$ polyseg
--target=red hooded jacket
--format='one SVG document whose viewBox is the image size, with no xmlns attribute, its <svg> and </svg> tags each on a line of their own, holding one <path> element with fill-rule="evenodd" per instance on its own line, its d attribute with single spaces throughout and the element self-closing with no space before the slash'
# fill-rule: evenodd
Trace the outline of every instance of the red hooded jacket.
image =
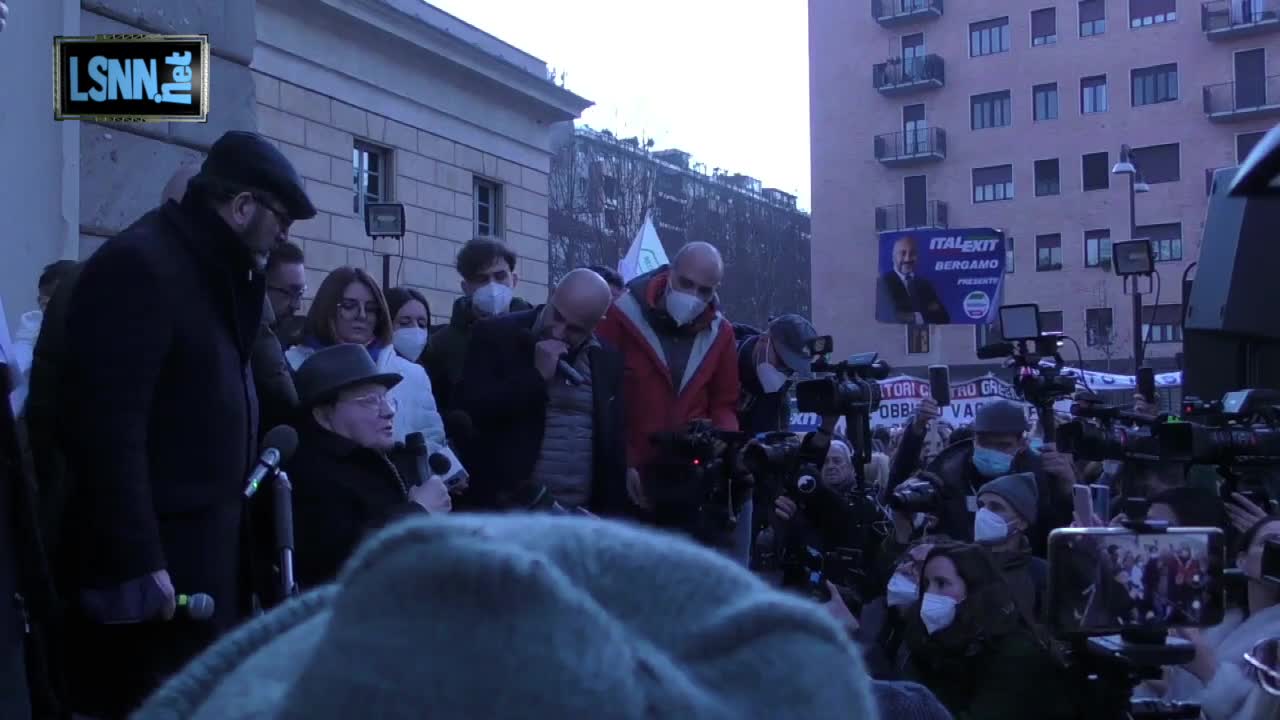
<svg viewBox="0 0 1280 720">
<path fill-rule="evenodd" d="M 624 376 L 623 385 L 628 466 L 642 468 L 653 458 L 654 450 L 650 437 L 652 433 L 677 429 L 696 419 L 709 419 L 716 428 L 733 431 L 739 430 L 736 412 L 739 393 L 739 375 L 732 324 L 713 307 L 709 307 L 692 325 L 678 331 L 696 333 L 682 388 L 674 388 L 658 333 L 671 330 L 655 328 L 650 319 L 664 297 L 670 270 L 665 267 L 634 279 L 628 286 L 629 292 L 618 298 L 596 330 L 596 334 L 621 352 L 624 358 Z"/>
</svg>

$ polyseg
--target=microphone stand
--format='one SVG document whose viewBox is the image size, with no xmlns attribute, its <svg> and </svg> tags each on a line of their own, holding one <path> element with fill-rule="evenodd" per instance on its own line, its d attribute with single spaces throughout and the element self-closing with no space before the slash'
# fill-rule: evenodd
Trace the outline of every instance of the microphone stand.
<svg viewBox="0 0 1280 720">
<path fill-rule="evenodd" d="M 292 489 L 288 475 L 282 470 L 277 470 L 272 478 L 274 527 L 276 539 L 276 547 L 279 558 L 279 575 L 282 601 L 298 594 L 298 588 L 294 578 L 293 554 L 294 546 L 292 505 L 291 501 Z"/>
</svg>

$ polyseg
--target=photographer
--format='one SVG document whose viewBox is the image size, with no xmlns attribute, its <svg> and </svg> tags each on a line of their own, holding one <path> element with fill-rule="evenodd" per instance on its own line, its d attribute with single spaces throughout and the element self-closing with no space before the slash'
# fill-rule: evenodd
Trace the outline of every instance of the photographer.
<svg viewBox="0 0 1280 720">
<path fill-rule="evenodd" d="M 753 435 L 762 433 L 783 431 L 790 426 L 790 408 L 786 397 L 791 375 L 809 371 L 811 361 L 805 345 L 818 335 L 812 324 L 800 315 L 786 314 L 772 319 L 764 333 L 749 329 L 742 330 L 747 335 L 738 342 L 737 351 L 741 388 L 738 407 L 739 424 L 742 430 Z"/>
<path fill-rule="evenodd" d="M 867 544 L 864 530 L 869 519 L 860 517 L 853 496 L 856 489 L 856 478 L 852 461 L 852 449 L 847 439 L 837 436 L 831 438 L 820 476 L 821 489 L 818 496 L 809 502 L 810 511 L 806 513 L 793 498 L 784 493 L 774 500 L 775 517 L 779 524 L 775 536 L 779 542 L 779 548 L 785 547 L 789 541 L 800 539 L 806 544 L 827 549 L 844 548 L 866 549 Z"/>
<path fill-rule="evenodd" d="M 906 642 L 910 654 L 907 665 L 908 675 L 930 689 L 958 720 L 1007 720 L 1075 718 L 1071 679 L 1055 657 L 1047 641 L 1039 637 L 1025 614 L 1021 612 L 987 551 L 975 545 L 948 543 L 933 546 L 925 560 L 919 598 L 909 614 Z"/>
<path fill-rule="evenodd" d="M 926 467 L 943 481 L 942 503 L 939 513 L 939 531 L 958 540 L 972 541 L 974 515 L 977 510 L 977 489 L 988 480 L 1014 473 L 1028 472 L 1035 475 L 1038 495 L 1036 517 L 1028 533 L 1034 555 L 1045 555 L 1048 532 L 1071 523 L 1071 489 L 1076 480 L 1070 457 L 1050 449 L 1038 453 L 1030 451 L 1026 439 L 1027 423 L 1023 407 L 1004 400 L 982 406 L 976 414 L 971 442 L 952 443 Z M 926 429 L 938 417 L 938 405 L 930 398 L 924 398 L 910 423 L 904 431 L 901 444 L 893 457 L 888 487 L 890 491 L 918 468 Z"/>
</svg>

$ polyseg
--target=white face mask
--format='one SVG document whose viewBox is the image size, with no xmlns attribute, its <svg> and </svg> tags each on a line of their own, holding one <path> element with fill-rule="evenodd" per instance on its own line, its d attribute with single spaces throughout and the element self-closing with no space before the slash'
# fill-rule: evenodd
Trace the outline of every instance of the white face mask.
<svg viewBox="0 0 1280 720">
<path fill-rule="evenodd" d="M 474 291 L 472 295 L 473 306 L 481 315 L 490 316 L 505 314 L 509 309 L 513 296 L 513 288 L 500 283 L 492 282 Z"/>
<path fill-rule="evenodd" d="M 707 308 L 707 302 L 693 295 L 679 291 L 669 289 L 665 298 L 665 307 L 668 313 L 679 326 L 688 325 L 698 318 Z"/>
<path fill-rule="evenodd" d="M 974 522 L 974 538 L 977 543 L 990 544 L 1000 543 L 1009 537 L 1009 525 L 1004 519 L 994 512 L 984 507 L 977 511 Z"/>
<path fill-rule="evenodd" d="M 887 586 L 887 603 L 889 607 L 902 607 L 912 605 L 918 599 L 918 585 L 904 575 L 894 574 Z"/>
<path fill-rule="evenodd" d="M 958 603 L 950 597 L 933 593 L 925 593 L 921 603 L 920 616 L 928 634 L 932 635 L 948 627 L 954 622 Z"/>
<path fill-rule="evenodd" d="M 787 376 L 780 370 L 768 362 L 757 365 L 757 375 L 763 390 L 765 394 L 772 394 L 780 391 L 787 382 Z"/>
<path fill-rule="evenodd" d="M 421 355 L 428 341 L 428 329 L 413 327 L 398 328 L 393 334 L 392 342 L 397 353 L 408 360 L 416 362 Z"/>
</svg>

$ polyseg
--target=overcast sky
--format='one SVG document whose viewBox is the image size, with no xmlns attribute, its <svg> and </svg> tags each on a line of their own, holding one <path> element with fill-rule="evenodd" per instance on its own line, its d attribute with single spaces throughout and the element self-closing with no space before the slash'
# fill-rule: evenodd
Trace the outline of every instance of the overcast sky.
<svg viewBox="0 0 1280 720">
<path fill-rule="evenodd" d="M 716 167 L 749 175 L 770 186 L 799 195 L 802 208 L 810 205 L 808 94 L 807 11 L 803 0 L 431 0 L 433 5 L 541 59 L 565 74 L 566 87 L 596 103 L 581 120 L 596 129 L 609 129 L 624 137 L 634 135 L 653 138 L 658 149 L 677 147 L 690 153 L 710 171 Z"/>
</svg>

